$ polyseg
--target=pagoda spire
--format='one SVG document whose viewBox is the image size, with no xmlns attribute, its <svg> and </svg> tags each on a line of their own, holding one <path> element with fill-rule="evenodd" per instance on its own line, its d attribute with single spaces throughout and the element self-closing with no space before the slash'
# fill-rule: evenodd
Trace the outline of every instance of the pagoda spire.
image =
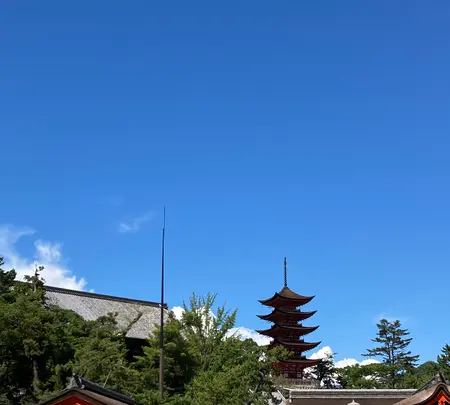
<svg viewBox="0 0 450 405">
<path fill-rule="evenodd" d="M 287 259 L 288 258 L 284 257 L 284 287 L 287 287 Z"/>
</svg>

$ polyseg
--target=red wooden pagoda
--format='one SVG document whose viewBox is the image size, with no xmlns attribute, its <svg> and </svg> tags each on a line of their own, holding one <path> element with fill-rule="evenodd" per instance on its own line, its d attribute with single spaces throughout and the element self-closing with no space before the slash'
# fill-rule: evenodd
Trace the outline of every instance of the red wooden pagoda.
<svg viewBox="0 0 450 405">
<path fill-rule="evenodd" d="M 284 286 L 281 291 L 274 294 L 271 298 L 258 301 L 262 304 L 273 308 L 272 312 L 267 315 L 258 315 L 259 318 L 273 323 L 270 329 L 262 330 L 257 330 L 260 334 L 271 337 L 272 341 L 268 347 L 271 348 L 281 345 L 292 353 L 291 357 L 287 360 L 281 363 L 275 365 L 286 378 L 303 378 L 303 371 L 305 368 L 312 367 L 320 363 L 321 359 L 307 359 L 303 353 L 318 346 L 322 342 L 306 342 L 303 337 L 316 330 L 320 326 L 303 326 L 303 321 L 314 315 L 318 311 L 302 311 L 301 307 L 312 300 L 315 296 L 303 296 L 296 293 L 289 289 L 287 285 L 287 265 L 286 258 L 284 258 Z"/>
</svg>

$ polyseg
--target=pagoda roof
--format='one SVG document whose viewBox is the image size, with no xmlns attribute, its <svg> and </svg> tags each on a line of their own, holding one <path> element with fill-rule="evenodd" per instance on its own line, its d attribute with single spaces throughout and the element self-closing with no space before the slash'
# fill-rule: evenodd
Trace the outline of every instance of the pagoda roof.
<svg viewBox="0 0 450 405">
<path fill-rule="evenodd" d="M 274 294 L 271 298 L 264 300 L 259 300 L 260 303 L 267 306 L 275 306 L 275 307 L 279 306 L 286 305 L 294 307 L 299 306 L 306 304 L 312 300 L 315 296 L 305 296 L 298 294 L 294 292 L 285 285 L 282 290 Z"/>
<path fill-rule="evenodd" d="M 318 346 L 321 342 L 312 342 L 292 341 L 275 338 L 273 342 L 270 344 L 273 346 L 277 345 L 277 344 L 282 346 L 295 352 L 302 352 L 310 350 Z"/>
<path fill-rule="evenodd" d="M 298 310 L 290 310 L 279 308 L 274 308 L 270 314 L 264 315 L 257 315 L 260 319 L 270 321 L 283 318 L 289 319 L 290 318 L 299 321 L 307 319 L 314 315 L 318 310 L 311 311 L 307 311 L 303 312 Z"/>
<path fill-rule="evenodd" d="M 289 335 L 287 334 L 298 336 L 303 336 L 308 334 L 318 329 L 319 326 L 308 327 L 304 326 L 297 325 L 297 326 L 292 325 L 286 326 L 275 323 L 270 329 L 262 330 L 257 330 L 258 333 L 275 338 L 275 337 L 283 335 Z"/>
</svg>

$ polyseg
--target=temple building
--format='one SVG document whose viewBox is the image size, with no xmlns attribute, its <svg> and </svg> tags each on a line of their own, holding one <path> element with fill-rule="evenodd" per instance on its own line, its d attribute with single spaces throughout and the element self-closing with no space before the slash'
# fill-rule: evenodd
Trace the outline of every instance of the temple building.
<svg viewBox="0 0 450 405">
<path fill-rule="evenodd" d="M 90 292 L 73 290 L 49 286 L 45 286 L 47 299 L 50 304 L 57 306 L 63 309 L 72 310 L 86 320 L 95 320 L 109 314 L 114 314 L 116 319 L 118 328 L 125 332 L 125 339 L 127 346 L 130 359 L 135 355 L 142 354 L 142 347 L 160 323 L 160 303 L 156 302 L 133 299 L 94 293 Z M 166 303 L 165 308 L 165 319 L 168 319 L 168 308 Z"/>
<path fill-rule="evenodd" d="M 303 378 L 304 369 L 315 366 L 320 363 L 321 359 L 307 359 L 304 353 L 317 347 L 321 342 L 311 342 L 305 341 L 305 336 L 318 329 L 319 326 L 304 326 L 302 323 L 318 311 L 302 311 L 302 307 L 310 302 L 315 296 L 305 296 L 297 294 L 287 287 L 287 261 L 284 257 L 284 287 L 270 298 L 258 301 L 266 306 L 273 308 L 272 312 L 266 315 L 257 315 L 260 319 L 272 322 L 272 326 L 268 329 L 257 331 L 261 334 L 272 338 L 269 348 L 280 346 L 285 348 L 293 354 L 288 360 L 275 365 L 285 377 L 292 379 Z"/>
</svg>

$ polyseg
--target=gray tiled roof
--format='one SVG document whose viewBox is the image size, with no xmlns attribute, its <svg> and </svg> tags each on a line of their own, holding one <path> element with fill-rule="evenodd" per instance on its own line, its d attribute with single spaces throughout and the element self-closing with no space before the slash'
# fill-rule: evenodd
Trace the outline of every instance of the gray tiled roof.
<svg viewBox="0 0 450 405">
<path fill-rule="evenodd" d="M 95 320 L 110 313 L 117 313 L 117 320 L 119 329 L 125 330 L 130 327 L 125 337 L 139 339 L 147 339 L 160 322 L 160 304 L 155 302 L 130 299 L 79 291 L 64 289 L 56 287 L 46 286 L 46 293 L 49 303 L 53 304 L 61 308 L 74 311 L 86 320 Z M 167 307 L 165 304 L 165 320 L 168 314 Z"/>
</svg>

